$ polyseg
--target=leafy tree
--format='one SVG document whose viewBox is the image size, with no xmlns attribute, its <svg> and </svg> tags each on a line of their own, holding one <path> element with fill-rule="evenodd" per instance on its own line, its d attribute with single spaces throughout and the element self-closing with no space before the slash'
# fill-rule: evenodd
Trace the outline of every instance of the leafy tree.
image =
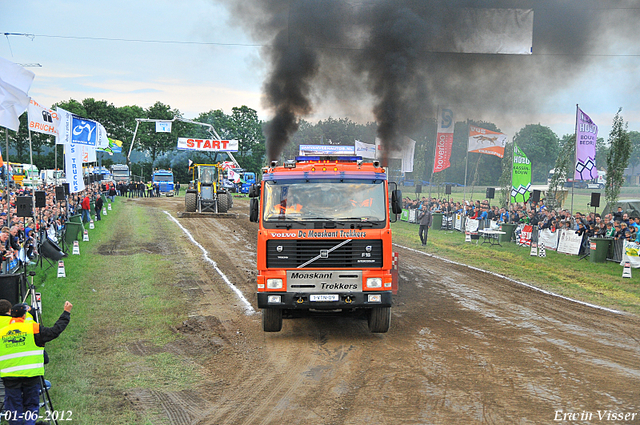
<svg viewBox="0 0 640 425">
<path fill-rule="evenodd" d="M 612 127 L 608 140 L 610 148 L 607 157 L 607 174 L 605 190 L 605 197 L 608 204 L 613 205 L 617 200 L 621 188 L 624 183 L 624 169 L 628 166 L 631 153 L 632 147 L 628 131 L 628 123 L 625 123 L 621 115 L 622 108 L 619 109 L 614 118 Z"/>
<path fill-rule="evenodd" d="M 631 154 L 629 160 L 629 164 L 633 167 L 637 167 L 640 163 L 640 132 L 636 131 L 630 131 L 628 134 L 632 147 Z"/>
<path fill-rule="evenodd" d="M 549 190 L 556 193 L 559 188 L 563 188 L 566 180 L 568 176 L 572 177 L 573 175 L 575 164 L 575 149 L 576 145 L 575 140 L 575 134 L 571 134 L 563 136 L 563 137 L 560 143 L 560 150 L 554 166 L 554 173 L 549 184 Z"/>
<path fill-rule="evenodd" d="M 556 134 L 549 128 L 540 124 L 529 124 L 516 133 L 513 140 L 527 156 L 532 164 L 532 180 L 535 182 L 546 182 L 549 170 L 554 167 L 560 148 L 559 140 Z"/>
<path fill-rule="evenodd" d="M 502 159 L 501 166 L 502 173 L 499 181 L 500 191 L 498 199 L 499 204 L 503 206 L 509 204 L 510 200 L 512 185 L 513 159 L 513 151 L 514 147 L 513 143 L 507 143 L 505 147 L 504 155 Z"/>
</svg>

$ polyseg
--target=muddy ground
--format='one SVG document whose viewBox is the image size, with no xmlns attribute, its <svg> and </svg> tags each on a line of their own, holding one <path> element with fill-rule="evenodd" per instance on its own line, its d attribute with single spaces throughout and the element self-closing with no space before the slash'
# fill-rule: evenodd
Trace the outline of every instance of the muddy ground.
<svg viewBox="0 0 640 425">
<path fill-rule="evenodd" d="M 640 320 L 634 315 L 611 313 L 533 291 L 508 280 L 429 257 L 412 250 L 395 247 L 400 256 L 400 289 L 393 308 L 391 330 L 386 334 L 370 334 L 363 318 L 338 316 L 285 319 L 281 333 L 263 333 L 255 298 L 256 224 L 248 222 L 248 201 L 236 199 L 232 211 L 240 214 L 237 219 L 177 219 L 207 251 L 209 256 L 258 312 L 247 315 L 240 300 L 211 265 L 202 259 L 202 251 L 190 243 L 184 264 L 200 270 L 201 280 L 178 283 L 191 298 L 191 318 L 175 327 L 182 337 L 173 351 L 198 364 L 206 378 L 194 383 L 193 390 L 171 393 L 133 389 L 127 396 L 131 403 L 150 412 L 156 411 L 165 424 L 458 424 L 640 423 Z M 159 219 L 170 219 L 162 211 L 170 212 L 173 217 L 184 208 L 183 198 L 131 199 L 154 210 Z M 145 355 L 144 344 L 131 343 L 132 354 Z M 180 239 L 189 241 L 181 229 L 174 224 Z"/>
</svg>

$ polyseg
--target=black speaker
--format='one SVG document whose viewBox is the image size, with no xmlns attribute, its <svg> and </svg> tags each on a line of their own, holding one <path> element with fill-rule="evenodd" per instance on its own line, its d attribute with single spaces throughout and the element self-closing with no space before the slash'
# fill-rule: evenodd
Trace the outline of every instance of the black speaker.
<svg viewBox="0 0 640 425">
<path fill-rule="evenodd" d="M 46 237 L 40 247 L 40 251 L 43 256 L 52 260 L 57 261 L 67 256 L 60 248 L 56 243 L 47 238 Z"/>
<path fill-rule="evenodd" d="M 541 193 L 540 190 L 534 190 L 532 196 L 531 201 L 534 202 L 538 202 L 540 201 L 540 197 Z"/>
<path fill-rule="evenodd" d="M 495 188 L 487 188 L 486 191 L 486 198 L 489 199 L 494 199 L 495 192 Z"/>
<path fill-rule="evenodd" d="M 17 215 L 19 217 L 29 217 L 33 216 L 32 209 L 33 211 L 33 201 L 32 197 L 26 196 L 18 196 L 16 201 Z"/>
<path fill-rule="evenodd" d="M 23 278 L 24 278 L 22 274 L 6 274 L 4 275 L 0 275 L 0 299 L 5 299 L 11 302 L 12 306 L 21 302 L 21 292 L 24 292 Z M 7 312 L 0 312 L 1 315 Z"/>
<path fill-rule="evenodd" d="M 57 186 L 55 187 L 55 191 L 56 201 L 59 202 L 63 202 L 65 199 L 65 190 L 63 186 Z"/>
<path fill-rule="evenodd" d="M 70 184 L 66 182 L 64 184 L 63 182 L 64 192 L 66 196 L 70 195 Z"/>
<path fill-rule="evenodd" d="M 415 186 L 415 193 L 417 194 L 422 193 L 422 185 L 419 184 Z"/>
<path fill-rule="evenodd" d="M 36 191 L 35 194 L 35 204 L 36 208 L 42 208 L 46 206 L 46 192 L 44 191 Z"/>
<path fill-rule="evenodd" d="M 590 206 L 593 207 L 599 207 L 600 205 L 600 193 L 594 192 L 592 192 L 591 195 Z"/>
<path fill-rule="evenodd" d="M 451 191 L 451 185 L 446 185 L 445 190 L 445 194 L 449 194 L 453 193 Z"/>
</svg>

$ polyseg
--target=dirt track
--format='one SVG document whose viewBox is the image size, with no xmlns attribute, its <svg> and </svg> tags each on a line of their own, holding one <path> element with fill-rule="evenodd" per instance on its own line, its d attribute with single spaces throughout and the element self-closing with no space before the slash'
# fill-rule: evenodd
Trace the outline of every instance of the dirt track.
<svg viewBox="0 0 640 425">
<path fill-rule="evenodd" d="M 191 348 L 180 353 L 201 366 L 207 381 L 194 383 L 194 392 L 134 392 L 130 400 L 146 410 L 160 407 L 168 424 L 441 424 L 478 423 L 519 424 L 566 423 L 640 423 L 640 321 L 636 316 L 612 314 L 533 291 L 501 278 L 431 258 L 414 251 L 396 248 L 400 255 L 400 291 L 394 303 L 390 333 L 374 335 L 368 332 L 365 320 L 351 317 L 314 317 L 285 320 L 282 333 L 263 334 L 260 313 L 246 315 L 241 302 L 212 266 L 202 261 L 202 252 L 192 244 L 184 261 L 191 267 L 201 267 L 201 281 L 181 284 L 194 300 L 192 317 L 177 328 Z M 255 297 L 256 225 L 248 221 L 248 201 L 236 199 L 233 211 L 241 215 L 238 219 L 178 219 L 256 309 Z M 132 200 L 154 209 L 158 219 L 169 219 L 161 210 L 173 214 L 183 209 L 183 198 Z M 605 410 L 629 414 L 628 420 L 613 421 L 598 420 Z M 578 420 L 556 421 L 566 413 L 577 413 Z M 176 233 L 186 242 L 187 238 L 176 224 Z"/>
</svg>

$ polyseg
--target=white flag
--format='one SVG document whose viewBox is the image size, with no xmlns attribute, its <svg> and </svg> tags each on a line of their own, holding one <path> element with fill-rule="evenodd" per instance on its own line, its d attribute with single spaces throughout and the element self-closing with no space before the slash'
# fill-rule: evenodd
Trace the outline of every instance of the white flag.
<svg viewBox="0 0 640 425">
<path fill-rule="evenodd" d="M 59 121 L 58 126 L 58 132 L 56 138 L 56 144 L 67 144 L 71 143 L 71 134 L 72 114 L 69 112 L 59 107 L 58 106 L 56 110 L 58 117 Z"/>
<path fill-rule="evenodd" d="M 71 143 L 65 145 L 65 171 L 66 179 L 70 186 L 69 189 L 70 193 L 76 193 L 82 191 L 85 187 L 83 178 L 82 161 L 82 151 L 81 146 Z"/>
<path fill-rule="evenodd" d="M 358 140 L 355 140 L 355 154 L 364 158 L 375 159 L 376 149 L 375 145 L 362 142 Z"/>
<path fill-rule="evenodd" d="M 28 92 L 34 78 L 34 74 L 28 70 L 19 65 L 0 57 L 0 126 L 7 128 L 14 131 L 18 131 L 19 125 L 19 117 L 27 108 L 29 104 Z"/>
<path fill-rule="evenodd" d="M 110 144 L 109 143 L 109 139 L 107 135 L 106 129 L 104 127 L 101 123 L 97 122 L 97 137 L 96 144 L 95 148 L 100 149 L 104 149 L 109 148 Z M 94 154 L 95 156 L 95 151 Z"/>
<path fill-rule="evenodd" d="M 79 148 L 81 148 L 82 154 L 82 163 L 93 163 L 97 162 L 96 149 L 95 147 L 91 146 L 82 145 L 78 145 Z"/>
<path fill-rule="evenodd" d="M 413 172 L 415 147 L 416 141 L 413 140 L 407 137 L 404 137 L 404 143 L 402 161 L 402 172 Z"/>
<path fill-rule="evenodd" d="M 57 136 L 58 128 L 60 120 L 58 113 L 41 105 L 31 98 L 28 108 L 28 114 L 29 128 L 31 131 L 38 132 L 50 135 Z"/>
<path fill-rule="evenodd" d="M 235 183 L 239 183 L 240 181 L 240 175 L 241 174 L 237 173 L 231 169 L 229 169 L 228 172 L 228 179 L 234 182 Z"/>
</svg>

